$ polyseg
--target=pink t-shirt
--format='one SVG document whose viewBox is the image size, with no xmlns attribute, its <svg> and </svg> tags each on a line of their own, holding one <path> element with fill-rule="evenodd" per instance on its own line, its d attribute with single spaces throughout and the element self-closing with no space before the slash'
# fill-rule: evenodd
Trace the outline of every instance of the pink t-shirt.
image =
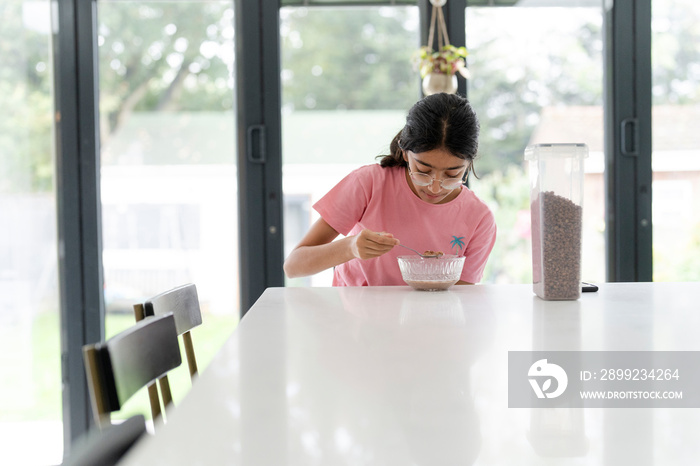
<svg viewBox="0 0 700 466">
<path fill-rule="evenodd" d="M 314 206 L 323 219 L 340 234 L 347 236 L 356 234 L 365 228 L 378 232 L 392 233 L 403 244 L 419 251 L 432 250 L 466 257 L 461 280 L 471 283 L 480 282 L 488 257 L 496 240 L 496 225 L 492 211 L 465 186 L 456 198 L 444 204 L 431 204 L 420 199 L 412 191 L 405 176 L 405 167 L 382 168 L 378 163 L 356 169 L 344 178 L 321 199 Z M 401 255 L 414 254 L 404 248 L 396 247 L 382 256 L 365 260 L 353 259 L 334 268 L 333 286 L 378 286 L 405 285 L 396 258 Z"/>
</svg>

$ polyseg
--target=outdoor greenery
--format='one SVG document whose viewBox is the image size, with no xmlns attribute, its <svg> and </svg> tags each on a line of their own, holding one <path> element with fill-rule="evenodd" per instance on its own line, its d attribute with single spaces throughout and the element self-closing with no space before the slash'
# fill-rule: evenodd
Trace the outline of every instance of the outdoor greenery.
<svg viewBox="0 0 700 466">
<path fill-rule="evenodd" d="M 0 112 L 0 192 L 30 192 L 50 190 L 53 185 L 53 168 L 51 156 L 51 110 L 52 106 L 51 95 L 52 80 L 51 63 L 47 61 L 48 38 L 45 30 L 35 30 L 26 28 L 21 21 L 6 21 L 0 29 L 0 58 L 2 62 L 0 69 L 0 107 L 6 111 Z M 0 18 L 22 18 L 22 2 L 14 0 L 0 2 Z"/>
<path fill-rule="evenodd" d="M 134 9 L 130 3 L 110 2 L 100 3 L 99 24 L 101 138 L 104 143 L 132 111 L 222 111 L 234 107 L 233 82 L 216 78 L 223 67 L 232 72 L 234 33 L 230 26 L 233 10 L 229 1 L 200 3 L 195 2 L 145 3 Z M 328 14 L 308 14 L 313 8 L 282 8 L 281 13 L 281 33 L 284 62 L 294 64 L 281 72 L 285 111 L 336 109 L 403 109 L 418 97 L 419 77 L 410 64 L 411 53 L 420 46 L 417 42 L 418 19 L 414 8 L 404 7 L 324 9 Z M 516 49 L 507 54 L 497 53 L 507 41 L 494 32 L 500 29 L 478 26 L 488 21 L 489 8 L 471 8 L 467 27 L 478 32 L 468 34 L 470 80 L 469 96 L 480 115 L 482 125 L 481 152 L 488 155 L 479 166 L 484 174 L 521 160 L 522 149 L 537 122 L 540 108 L 552 104 L 600 105 L 602 101 L 600 56 L 602 52 L 599 24 L 583 24 L 564 43 L 521 42 L 537 48 L 538 61 L 549 63 L 544 75 L 526 58 L 532 55 Z M 51 157 L 52 63 L 46 60 L 47 30 L 25 27 L 20 21 L 7 21 L 0 32 L 0 55 L 4 58 L 0 73 L 0 105 L 14 111 L 0 114 L 0 190 L 7 192 L 52 189 L 53 161 Z M 674 0 L 655 10 L 654 38 L 654 99 L 681 104 L 700 102 L 697 65 L 700 60 L 700 33 L 694 23 L 693 0 Z M 22 1 L 0 2 L 0 15 L 5 18 L 22 18 Z M 569 72 L 580 67 L 582 57 L 592 61 L 589 73 Z M 350 49 L 351 53 L 338 53 L 337 48 Z"/>
<path fill-rule="evenodd" d="M 100 7 L 98 32 L 99 40 L 101 138 L 103 143 L 126 121 L 132 112 L 217 112 L 230 110 L 234 107 L 233 80 L 234 47 L 232 21 L 233 11 L 231 2 L 219 1 L 202 4 L 197 2 L 142 3 L 137 9 L 130 3 L 102 3 Z M 186 155 L 175 159 L 171 158 L 168 163 L 193 163 Z M 111 164 L 114 160 L 102 159 L 103 164 Z M 221 76 L 231 76 L 228 80 Z"/>
<path fill-rule="evenodd" d="M 419 74 L 413 67 L 418 34 L 416 12 L 411 8 L 347 9 L 340 14 L 331 9 L 292 8 L 283 10 L 281 27 L 283 58 L 286 68 L 282 70 L 283 108 L 288 111 L 336 109 L 407 109 L 419 96 Z M 563 44 L 545 44 L 536 63 L 530 62 L 531 52 L 522 50 L 517 53 L 503 53 L 503 47 L 511 47 L 514 41 L 499 36 L 500 28 L 485 27 L 491 20 L 488 16 L 495 9 L 475 8 L 467 19 L 476 40 L 468 43 L 472 79 L 469 84 L 469 97 L 481 120 L 480 152 L 486 156 L 478 164 L 480 173 L 485 174 L 522 161 L 522 152 L 538 121 L 540 110 L 546 105 L 602 105 L 602 42 L 590 41 L 591 37 L 600 37 L 600 13 L 588 16 L 598 19 L 597 23 L 584 24 Z M 340 53 L 328 41 L 333 36 L 336 44 L 352 44 L 352 53 Z M 590 72 L 580 74 L 583 61 Z M 541 63 L 545 60 L 550 64 L 543 73 Z"/>
<path fill-rule="evenodd" d="M 498 282 L 504 279 L 512 283 L 531 283 L 532 279 L 531 247 L 530 236 L 530 186 L 528 176 L 522 166 L 513 164 L 503 170 L 495 171 L 478 182 L 475 188 L 480 198 L 490 206 L 494 212 L 499 232 L 497 236 L 496 244 L 488 261 L 484 275 L 491 282 Z"/>
<path fill-rule="evenodd" d="M 698 27 L 698 4 L 696 0 L 657 0 L 652 3 L 652 60 L 653 104 L 700 105 L 700 46 L 700 27 Z"/>
<path fill-rule="evenodd" d="M 523 151 L 539 121 L 541 110 L 546 106 L 602 105 L 602 67 L 601 14 L 593 9 L 581 9 L 574 15 L 569 12 L 564 17 L 576 17 L 576 21 L 570 21 L 571 32 L 563 37 L 557 31 L 562 28 L 557 24 L 543 24 L 530 30 L 526 36 L 517 33 L 519 23 L 532 18 L 535 11 L 526 9 L 522 12 L 512 11 L 499 11 L 496 18 L 494 9 L 479 8 L 468 11 L 467 27 L 475 31 L 466 38 L 469 52 L 468 64 L 472 77 L 469 83 L 469 96 L 481 120 L 480 152 L 483 156 L 476 167 L 484 174 L 499 170 L 511 164 L 522 164 Z M 499 27 L 487 27 L 497 18 Z M 562 18 L 555 8 L 551 17 Z"/>
<path fill-rule="evenodd" d="M 57 332 L 59 316 L 57 312 L 42 312 L 33 320 L 31 349 L 18 363 L 25 367 L 31 367 L 32 390 L 34 403 L 30 406 L 13 401 L 13 397 L 2 397 L 0 403 L 0 412 L 3 421 L 23 421 L 29 419 L 61 419 L 61 392 L 56 390 L 57 386 L 56 380 L 61 380 L 59 331 Z M 200 370 L 204 370 L 225 340 L 236 327 L 238 320 L 236 316 L 221 316 L 206 314 L 201 325 L 191 331 Z M 188 392 L 191 384 L 185 356 L 185 351 L 181 341 L 181 352 L 184 364 L 173 371 L 169 376 L 175 404 Z M 113 417 L 117 419 L 124 419 L 134 414 L 143 413 L 150 416 L 150 409 L 146 391 L 142 390 L 129 400 L 122 410 Z M 133 325 L 135 316 L 127 313 L 107 314 L 105 334 L 109 337 Z M 22 384 L 14 384 L 12 378 L 6 378 L 0 388 L 0 393 L 13 388 Z"/>
<path fill-rule="evenodd" d="M 281 73 L 283 92 L 283 108 L 285 112 L 309 110 L 396 109 L 406 110 L 406 102 L 414 102 L 418 96 L 419 83 L 410 63 L 411 53 L 419 46 L 417 36 L 418 19 L 414 8 L 282 8 L 281 15 L 282 63 L 287 64 Z"/>
</svg>

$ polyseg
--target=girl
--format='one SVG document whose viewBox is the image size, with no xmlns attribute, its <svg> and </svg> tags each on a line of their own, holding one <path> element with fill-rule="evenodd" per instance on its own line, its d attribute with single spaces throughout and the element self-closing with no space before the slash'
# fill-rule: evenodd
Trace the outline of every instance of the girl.
<svg viewBox="0 0 700 466">
<path fill-rule="evenodd" d="M 333 286 L 404 285 L 396 257 L 410 252 L 397 246 L 402 243 L 420 251 L 429 250 L 467 256 L 459 284 L 472 284 L 479 281 L 496 238 L 496 227 L 493 212 L 464 185 L 469 172 L 474 172 L 473 162 L 477 153 L 479 126 L 478 119 L 467 99 L 458 95 L 444 93 L 427 96 L 416 103 L 409 111 L 404 128 L 395 136 L 390 146 L 390 155 L 381 156 L 380 163 L 364 166 L 350 173 L 313 206 L 321 216 L 284 262 L 285 274 L 290 278 L 311 275 L 334 266 Z M 346 237 L 335 241 L 339 234 Z"/>
</svg>

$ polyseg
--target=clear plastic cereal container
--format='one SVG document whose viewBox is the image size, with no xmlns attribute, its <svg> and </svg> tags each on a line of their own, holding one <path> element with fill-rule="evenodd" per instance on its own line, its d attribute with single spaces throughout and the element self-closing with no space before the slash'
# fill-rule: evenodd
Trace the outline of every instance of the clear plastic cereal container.
<svg viewBox="0 0 700 466">
<path fill-rule="evenodd" d="M 533 290 L 538 297 L 547 300 L 577 300 L 581 294 L 581 278 L 582 214 L 584 171 L 584 160 L 588 155 L 588 147 L 583 143 L 532 144 L 525 149 L 525 158 L 529 163 L 529 170 L 531 186 L 531 211 Z"/>
</svg>

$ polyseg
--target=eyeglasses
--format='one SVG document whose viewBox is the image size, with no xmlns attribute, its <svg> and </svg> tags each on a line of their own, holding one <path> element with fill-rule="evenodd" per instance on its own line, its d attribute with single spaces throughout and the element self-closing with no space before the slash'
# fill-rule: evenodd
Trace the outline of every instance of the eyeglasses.
<svg viewBox="0 0 700 466">
<path fill-rule="evenodd" d="M 432 177 L 427 174 L 418 172 L 413 172 L 409 170 L 409 175 L 415 184 L 422 187 L 431 186 L 435 182 L 436 178 Z M 452 190 L 459 188 L 463 184 L 460 176 L 459 178 L 449 178 L 440 180 L 440 185 L 443 189 Z"/>
<path fill-rule="evenodd" d="M 408 172 L 415 185 L 423 187 L 432 186 L 436 179 L 437 178 L 432 177 L 426 173 L 412 171 L 410 161 L 410 159 L 413 159 L 415 164 L 414 154 L 407 151 L 406 152 L 409 158 L 407 161 Z M 447 190 L 454 190 L 462 186 L 465 175 L 463 174 L 458 177 L 450 177 L 440 180 L 440 187 Z"/>
</svg>

